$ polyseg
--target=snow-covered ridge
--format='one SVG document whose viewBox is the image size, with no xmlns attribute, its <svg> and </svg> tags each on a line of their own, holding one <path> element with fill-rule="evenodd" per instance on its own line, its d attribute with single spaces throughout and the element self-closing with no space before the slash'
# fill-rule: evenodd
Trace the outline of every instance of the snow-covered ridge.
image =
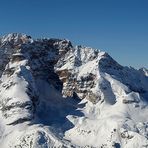
<svg viewBox="0 0 148 148">
<path fill-rule="evenodd" d="M 77 147 L 82 147 L 109 148 L 113 147 L 118 148 L 137 148 L 148 147 L 148 122 L 147 118 L 148 112 L 148 78 L 146 69 L 137 70 L 133 68 L 124 67 L 119 64 L 106 52 L 82 46 L 73 47 L 72 43 L 68 40 L 64 39 L 41 39 L 33 40 L 29 35 L 13 33 L 0 38 L 0 125 L 0 145 L 4 148 L 12 148 L 16 147 L 31 148 L 49 148 L 53 147 L 57 148 L 68 147 L 66 148 Z"/>
<path fill-rule="evenodd" d="M 144 75 L 148 76 L 148 69 L 144 68 L 142 68 L 138 70 L 144 74 Z"/>
</svg>

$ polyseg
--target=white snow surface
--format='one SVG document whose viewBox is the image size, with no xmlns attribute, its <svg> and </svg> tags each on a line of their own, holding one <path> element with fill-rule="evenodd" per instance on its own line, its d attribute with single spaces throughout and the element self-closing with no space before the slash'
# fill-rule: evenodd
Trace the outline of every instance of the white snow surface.
<svg viewBox="0 0 148 148">
<path fill-rule="evenodd" d="M 123 67 L 114 60 L 105 52 L 99 50 L 81 46 L 73 47 L 69 40 L 49 39 L 32 40 L 29 36 L 20 34 L 10 34 L 0 39 L 0 68 L 1 73 L 0 84 L 0 148 L 85 148 L 148 148 L 148 76 L 145 70 L 137 70 L 133 68 Z M 63 76 L 57 74 L 64 71 Z M 68 94 L 72 91 L 72 95 Z"/>
</svg>

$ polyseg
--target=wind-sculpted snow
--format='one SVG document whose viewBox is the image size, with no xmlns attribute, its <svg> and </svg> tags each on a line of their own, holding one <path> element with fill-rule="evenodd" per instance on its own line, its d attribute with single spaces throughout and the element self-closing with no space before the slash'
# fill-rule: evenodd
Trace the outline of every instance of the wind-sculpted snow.
<svg viewBox="0 0 148 148">
<path fill-rule="evenodd" d="M 143 68 L 139 70 L 132 68 L 121 66 L 105 52 L 99 50 L 81 46 L 73 47 L 71 41 L 64 39 L 41 39 L 35 40 L 24 34 L 13 33 L 0 38 L 0 125 L 0 147 L 5 148 L 80 148 L 86 147 L 101 148 L 148 148 L 148 142 L 148 83 L 147 70 Z"/>
</svg>

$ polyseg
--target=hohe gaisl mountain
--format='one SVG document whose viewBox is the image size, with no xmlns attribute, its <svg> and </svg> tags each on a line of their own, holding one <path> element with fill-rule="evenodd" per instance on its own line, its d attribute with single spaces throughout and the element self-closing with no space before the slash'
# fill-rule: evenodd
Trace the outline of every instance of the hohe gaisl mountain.
<svg viewBox="0 0 148 148">
<path fill-rule="evenodd" d="M 3 148 L 148 148 L 148 70 L 144 68 L 137 70 L 131 67 L 125 67 L 119 64 L 106 52 L 82 46 L 78 46 L 74 47 L 70 41 L 65 39 L 33 39 L 29 36 L 24 34 L 12 33 L 0 38 L 0 147 Z"/>
</svg>

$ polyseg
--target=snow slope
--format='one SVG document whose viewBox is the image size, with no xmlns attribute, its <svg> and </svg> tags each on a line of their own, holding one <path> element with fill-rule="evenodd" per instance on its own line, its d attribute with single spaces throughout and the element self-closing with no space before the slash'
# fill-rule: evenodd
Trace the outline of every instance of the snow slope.
<svg viewBox="0 0 148 148">
<path fill-rule="evenodd" d="M 148 148 L 148 142 L 148 77 L 145 69 L 139 70 L 132 68 L 121 66 L 105 52 L 99 50 L 81 46 L 73 47 L 69 40 L 51 39 L 42 39 L 34 40 L 29 36 L 22 34 L 13 33 L 0 38 L 0 126 L 0 147 L 5 148 L 50 148 L 54 147 L 61 148 L 70 148 L 74 147 L 79 148 L 87 147 L 96 148 Z"/>
</svg>

